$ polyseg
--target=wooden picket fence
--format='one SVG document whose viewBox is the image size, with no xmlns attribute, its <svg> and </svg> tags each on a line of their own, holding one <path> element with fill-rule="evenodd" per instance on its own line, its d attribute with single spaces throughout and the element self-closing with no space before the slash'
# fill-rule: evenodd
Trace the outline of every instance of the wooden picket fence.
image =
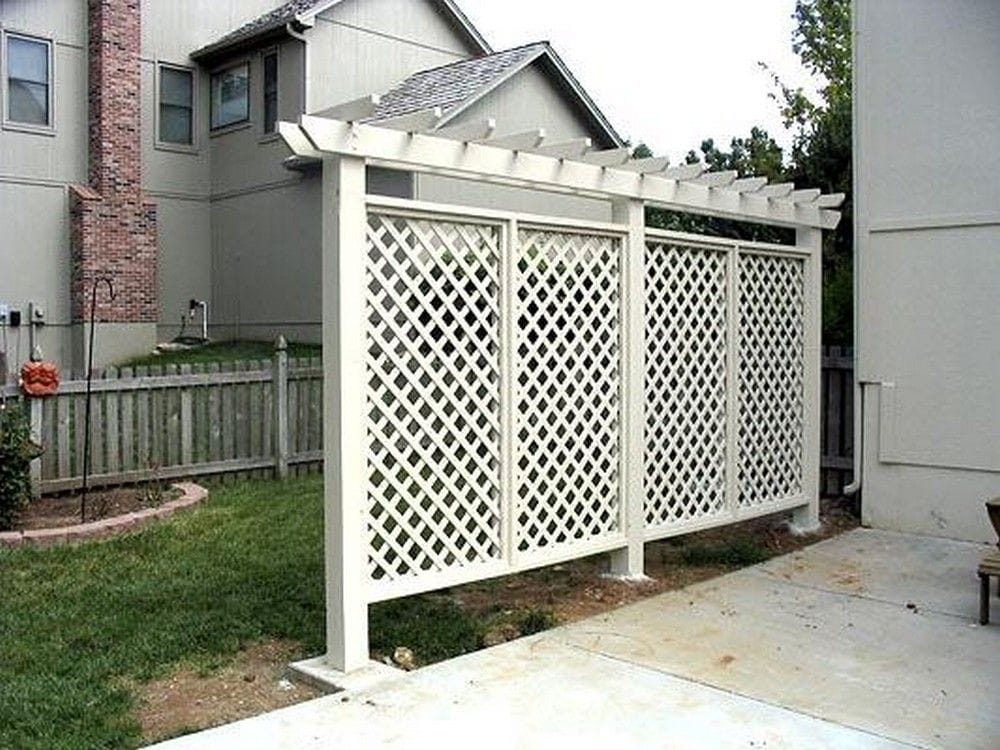
<svg viewBox="0 0 1000 750">
<path fill-rule="evenodd" d="M 853 480 L 854 411 L 853 364 L 853 350 L 845 347 L 824 347 L 822 364 L 821 441 L 821 495 L 831 497 L 837 497 L 843 495 L 843 488 Z"/>
<path fill-rule="evenodd" d="M 179 366 L 160 366 L 108 369 L 92 382 L 91 486 L 111 486 L 185 477 L 242 475 L 286 476 L 319 471 L 322 466 L 322 362 L 318 359 L 291 359 L 281 350 L 270 360 Z M 81 377 L 61 383 L 59 396 L 32 402 L 34 432 L 46 449 L 33 474 L 38 489 L 45 493 L 69 491 L 81 486 L 84 448 L 85 381 Z M 839 496 L 852 477 L 853 433 L 852 351 L 848 348 L 824 347 L 822 370 L 821 492 L 826 496 Z M 17 398 L 16 389 L 8 387 L 8 397 Z"/>
<path fill-rule="evenodd" d="M 290 359 L 282 349 L 270 360 L 176 366 L 172 365 L 109 369 L 92 381 L 89 484 L 94 488 L 189 477 L 241 475 L 294 475 L 320 470 L 322 463 L 322 362 L 318 359 Z M 82 485 L 85 432 L 86 382 L 81 378 L 63 382 L 56 397 L 29 400 L 33 434 L 46 450 L 32 469 L 36 492 L 55 493 L 73 490 Z"/>
</svg>

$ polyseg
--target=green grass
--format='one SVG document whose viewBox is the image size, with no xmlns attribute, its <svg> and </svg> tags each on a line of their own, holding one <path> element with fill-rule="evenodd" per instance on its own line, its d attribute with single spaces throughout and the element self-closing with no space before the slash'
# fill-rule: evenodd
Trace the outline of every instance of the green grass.
<svg viewBox="0 0 1000 750">
<path fill-rule="evenodd" d="M 324 612 L 323 595 L 321 479 L 292 482 L 285 489 L 269 482 L 239 484 L 215 491 L 204 508 L 138 534 L 108 542 L 67 549 L 0 551 L 0 748 L 104 748 L 137 746 L 139 729 L 129 715 L 134 701 L 126 683 L 162 676 L 178 663 L 211 663 L 262 637 L 288 638 L 302 643 L 304 654 L 322 652 Z"/>
<path fill-rule="evenodd" d="M 124 367 L 218 363 L 240 361 L 268 359 L 272 357 L 274 352 L 273 342 L 245 341 L 231 341 L 227 342 L 213 342 L 197 349 L 141 356 L 121 363 L 117 366 Z M 320 357 L 322 348 L 317 345 L 296 343 L 288 343 L 288 355 L 293 358 L 301 358 Z"/>
<path fill-rule="evenodd" d="M 680 559 L 685 565 L 694 566 L 740 566 L 753 565 L 764 561 L 773 556 L 772 552 L 755 539 L 738 537 L 733 539 L 714 543 L 691 543 L 681 548 L 680 553 Z"/>
<path fill-rule="evenodd" d="M 324 623 L 322 477 L 283 482 L 255 481 L 214 488 L 205 506 L 142 532 L 108 542 L 46 550 L 0 550 L 0 748 L 114 748 L 140 745 L 139 729 L 131 715 L 136 699 L 128 686 L 165 675 L 181 663 L 210 674 L 247 644 L 265 637 L 295 640 L 302 645 L 302 657 L 323 653 Z M 437 593 L 372 606 L 370 636 L 373 651 L 391 656 L 396 646 L 408 646 L 422 665 L 479 649 L 484 625 L 448 598 Z"/>
</svg>

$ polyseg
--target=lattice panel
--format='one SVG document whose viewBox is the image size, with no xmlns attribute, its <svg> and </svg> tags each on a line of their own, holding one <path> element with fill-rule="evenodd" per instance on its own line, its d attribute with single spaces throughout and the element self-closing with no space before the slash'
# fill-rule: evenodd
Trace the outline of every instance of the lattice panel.
<svg viewBox="0 0 1000 750">
<path fill-rule="evenodd" d="M 739 439 L 738 464 L 739 506 L 750 507 L 775 502 L 801 493 L 803 488 L 804 392 L 804 263 L 804 259 L 762 254 L 741 254 L 739 261 L 739 367 L 738 371 Z"/>
<path fill-rule="evenodd" d="M 517 483 L 517 550 L 527 552 L 603 536 L 619 530 L 620 392 L 620 240 L 611 237 L 523 229 L 519 234 L 520 251 L 517 261 L 516 411 L 515 416 Z"/>
<path fill-rule="evenodd" d="M 726 510 L 727 337 L 728 265 L 726 251 L 672 243 L 649 243 L 646 254 L 646 304 L 645 516 L 647 527 L 656 527 L 713 516 Z"/>
<path fill-rule="evenodd" d="M 392 580 L 501 558 L 499 339 L 499 280 L 501 231 L 497 226 L 431 221 L 374 213 L 369 215 L 367 256 L 368 506 L 369 575 L 375 580 Z"/>
</svg>

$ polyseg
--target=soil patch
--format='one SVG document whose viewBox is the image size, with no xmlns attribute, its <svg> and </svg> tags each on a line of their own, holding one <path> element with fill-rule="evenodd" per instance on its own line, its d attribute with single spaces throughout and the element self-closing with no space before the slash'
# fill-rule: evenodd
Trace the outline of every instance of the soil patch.
<svg viewBox="0 0 1000 750">
<path fill-rule="evenodd" d="M 193 665 L 182 666 L 167 677 L 137 686 L 136 691 L 141 701 L 135 715 L 141 726 L 144 742 L 151 743 L 236 721 L 318 697 L 322 694 L 305 684 L 290 681 L 287 664 L 303 656 L 300 645 L 289 641 L 266 639 L 250 645 L 225 664 L 199 668 Z"/>
<path fill-rule="evenodd" d="M 80 494 L 48 496 L 31 502 L 18 518 L 15 530 L 24 531 L 66 527 L 110 518 L 157 506 L 181 496 L 181 492 L 171 487 L 160 488 L 152 487 L 128 487 L 87 493 L 86 518 L 81 519 Z"/>
<path fill-rule="evenodd" d="M 651 580 L 637 584 L 606 577 L 609 564 L 608 555 L 601 555 L 498 579 L 461 586 L 443 594 L 454 598 L 463 610 L 486 623 L 485 645 L 493 645 L 529 633 L 533 622 L 549 619 L 556 624 L 571 623 L 664 592 L 679 589 L 776 556 L 789 553 L 856 527 L 859 523 L 843 502 L 823 501 L 823 530 L 809 536 L 796 536 L 789 531 L 784 516 L 767 517 L 648 544 L 645 549 L 645 570 Z"/>
</svg>

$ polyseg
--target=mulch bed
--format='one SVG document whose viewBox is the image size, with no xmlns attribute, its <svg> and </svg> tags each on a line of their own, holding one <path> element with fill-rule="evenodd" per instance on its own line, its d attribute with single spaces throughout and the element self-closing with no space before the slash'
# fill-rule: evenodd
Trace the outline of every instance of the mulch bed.
<svg viewBox="0 0 1000 750">
<path fill-rule="evenodd" d="M 160 489 L 153 487 L 130 487 L 88 492 L 85 518 L 81 518 L 81 498 L 79 493 L 66 495 L 49 496 L 33 501 L 20 515 L 14 530 L 24 531 L 67 527 L 124 515 L 149 508 L 157 507 L 180 496 L 180 492 L 170 486 Z"/>
</svg>

